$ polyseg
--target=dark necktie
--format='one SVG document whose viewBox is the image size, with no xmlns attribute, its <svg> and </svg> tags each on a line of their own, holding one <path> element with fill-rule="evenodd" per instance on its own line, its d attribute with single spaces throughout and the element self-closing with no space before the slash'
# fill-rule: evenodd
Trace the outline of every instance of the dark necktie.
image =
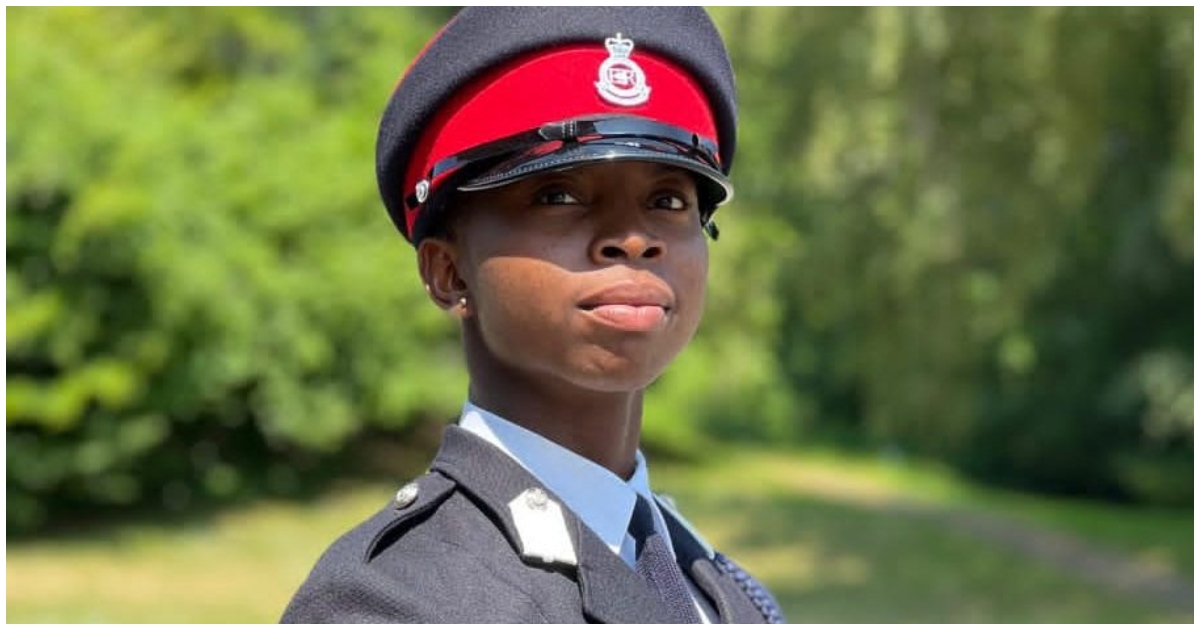
<svg viewBox="0 0 1200 630">
<path fill-rule="evenodd" d="M 674 623 L 701 623 L 684 576 L 662 536 L 656 531 L 650 505 L 644 497 L 638 494 L 637 501 L 629 527 L 629 533 L 636 543 L 636 570 L 667 605 L 675 619 Z"/>
</svg>

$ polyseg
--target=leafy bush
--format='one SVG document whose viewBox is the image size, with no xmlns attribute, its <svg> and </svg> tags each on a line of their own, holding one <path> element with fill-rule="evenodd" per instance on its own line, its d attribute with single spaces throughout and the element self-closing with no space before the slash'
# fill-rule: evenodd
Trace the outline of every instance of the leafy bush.
<svg viewBox="0 0 1200 630">
<path fill-rule="evenodd" d="M 399 428 L 424 415 L 453 415 L 465 390 L 454 329 L 422 294 L 410 252 L 379 207 L 373 181 L 374 124 L 390 83 L 377 77 L 381 66 L 397 73 L 433 26 L 384 11 L 20 9 L 10 13 L 9 64 L 7 351 L 9 522 L 32 526 L 54 500 L 121 504 L 197 493 L 224 497 L 238 490 L 245 467 L 275 457 L 286 471 L 283 455 L 296 450 L 331 451 L 368 423 Z"/>
<path fill-rule="evenodd" d="M 714 9 L 737 69 L 742 108 L 735 202 L 718 213 L 723 238 L 713 246 L 708 314 L 695 341 L 647 395 L 645 437 L 650 446 L 683 454 L 703 452 L 711 439 L 806 440 L 829 435 L 937 456 L 989 480 L 1047 490 L 1176 502 L 1191 494 L 1193 352 L 1192 10 L 1155 8 L 833 9 L 772 7 Z M 398 74 L 450 12 L 446 9 L 18 8 L 8 11 L 7 262 L 7 481 L 9 526 L 30 529 L 63 506 L 155 502 L 176 508 L 200 498 L 234 496 L 250 487 L 295 488 L 305 465 L 337 451 L 366 428 L 402 429 L 424 418 L 453 418 L 467 389 L 455 327 L 429 303 L 418 283 L 411 248 L 394 232 L 376 196 L 373 163 L 375 123 Z"/>
</svg>

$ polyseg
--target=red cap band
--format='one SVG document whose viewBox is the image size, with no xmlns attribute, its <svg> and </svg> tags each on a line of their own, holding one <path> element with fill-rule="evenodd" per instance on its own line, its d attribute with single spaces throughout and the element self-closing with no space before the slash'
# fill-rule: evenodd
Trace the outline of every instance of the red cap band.
<svg viewBox="0 0 1200 630">
<path fill-rule="evenodd" d="M 645 102 L 630 106 L 616 104 L 605 99 L 598 85 L 614 79 L 621 88 L 620 61 L 616 63 L 618 72 L 601 77 L 601 65 L 613 58 L 600 42 L 594 45 L 565 47 L 524 57 L 494 69 L 472 82 L 442 105 L 417 144 L 403 183 L 402 197 L 408 195 L 440 160 L 477 146 L 556 121 L 595 115 L 631 115 L 644 117 L 684 128 L 711 140 L 717 141 L 716 123 L 709 103 L 703 91 L 690 74 L 669 61 L 649 53 L 635 50 L 629 58 L 644 75 L 643 85 L 650 91 Z M 405 221 L 410 235 L 422 206 L 406 209 Z"/>
</svg>

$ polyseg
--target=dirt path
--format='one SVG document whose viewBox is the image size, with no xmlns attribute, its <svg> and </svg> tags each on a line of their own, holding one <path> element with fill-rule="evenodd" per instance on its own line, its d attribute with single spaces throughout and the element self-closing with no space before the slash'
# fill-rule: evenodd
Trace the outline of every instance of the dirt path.
<svg viewBox="0 0 1200 630">
<path fill-rule="evenodd" d="M 788 486 L 795 490 L 835 502 L 856 504 L 883 511 L 939 522 L 951 530 L 962 532 L 1016 553 L 1048 564 L 1068 574 L 1116 593 L 1159 604 L 1165 611 L 1194 613 L 1194 591 L 1192 576 L 1181 576 L 1168 567 L 1103 547 L 1096 543 L 1015 518 L 968 508 L 950 508 L 914 500 L 873 480 L 844 475 L 820 466 L 806 467 L 803 463 L 789 462 Z"/>
<path fill-rule="evenodd" d="M 900 513 L 936 520 L 955 530 L 964 532 L 1015 552 L 1049 564 L 1069 574 L 1119 593 L 1158 603 L 1171 611 L 1194 612 L 1194 588 L 1192 582 L 1157 564 L 1144 561 L 1128 555 L 1100 548 L 1075 536 L 1052 531 L 1011 518 L 968 510 L 953 510 L 892 501 L 890 508 Z"/>
</svg>

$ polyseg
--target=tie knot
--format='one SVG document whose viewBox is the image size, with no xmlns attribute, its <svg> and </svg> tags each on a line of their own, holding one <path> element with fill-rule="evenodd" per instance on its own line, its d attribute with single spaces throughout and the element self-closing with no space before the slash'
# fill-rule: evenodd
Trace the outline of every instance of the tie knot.
<svg viewBox="0 0 1200 630">
<path fill-rule="evenodd" d="M 629 534 L 637 544 L 637 551 L 640 553 L 647 538 L 656 533 L 655 524 L 650 504 L 642 495 L 638 494 L 637 499 L 628 529 Z"/>
</svg>

